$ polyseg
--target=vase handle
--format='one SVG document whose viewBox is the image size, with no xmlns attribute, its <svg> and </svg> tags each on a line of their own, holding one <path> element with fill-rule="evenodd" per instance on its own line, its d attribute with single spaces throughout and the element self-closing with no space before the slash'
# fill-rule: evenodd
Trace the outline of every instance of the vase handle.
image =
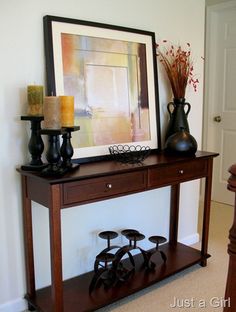
<svg viewBox="0 0 236 312">
<path fill-rule="evenodd" d="M 174 109 L 175 107 L 175 106 L 174 102 L 169 102 L 167 105 L 167 109 L 170 116 L 172 115 L 171 107 L 172 105 Z M 187 104 L 187 103 L 186 102 L 186 104 Z"/>
<path fill-rule="evenodd" d="M 186 113 L 186 115 L 187 117 L 190 111 L 191 107 L 191 105 L 189 103 L 186 103 L 184 104 L 188 106 Z"/>
</svg>

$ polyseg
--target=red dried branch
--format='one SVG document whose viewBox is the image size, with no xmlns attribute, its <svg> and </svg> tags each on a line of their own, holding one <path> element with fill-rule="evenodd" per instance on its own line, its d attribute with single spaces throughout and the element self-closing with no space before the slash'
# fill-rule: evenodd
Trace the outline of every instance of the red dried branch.
<svg viewBox="0 0 236 312">
<path fill-rule="evenodd" d="M 174 46 L 173 44 L 166 47 L 167 40 L 163 40 L 164 46 L 161 50 L 160 45 L 156 44 L 157 51 L 157 55 L 164 68 L 166 72 L 173 92 L 174 98 L 184 98 L 185 96 L 186 88 L 188 84 L 192 85 L 195 92 L 197 89 L 197 84 L 199 83 L 198 79 L 194 79 L 193 70 L 193 62 L 191 56 L 190 44 L 188 42 L 186 51 L 180 46 Z"/>
</svg>

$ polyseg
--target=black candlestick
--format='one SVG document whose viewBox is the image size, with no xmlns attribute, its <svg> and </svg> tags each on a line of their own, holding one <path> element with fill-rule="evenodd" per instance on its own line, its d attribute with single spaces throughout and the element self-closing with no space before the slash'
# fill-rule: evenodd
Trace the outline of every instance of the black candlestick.
<svg viewBox="0 0 236 312">
<path fill-rule="evenodd" d="M 48 135 L 48 143 L 49 141 L 48 149 L 46 153 L 46 158 L 48 162 L 48 166 L 41 172 L 44 175 L 61 175 L 66 172 L 65 171 L 61 166 L 61 157 L 60 150 L 59 135 L 64 134 L 64 133 L 63 129 L 43 129 L 39 132 L 42 134 Z"/>
<path fill-rule="evenodd" d="M 62 128 L 64 132 L 62 135 L 63 142 L 60 150 L 63 161 L 62 162 L 62 167 L 71 170 L 79 167 L 79 164 L 74 164 L 71 162 L 71 158 L 72 158 L 74 152 L 73 147 L 71 143 L 71 132 L 77 131 L 81 128 L 79 126 L 76 126 L 72 127 L 64 127 Z"/>
<path fill-rule="evenodd" d="M 41 121 L 45 118 L 42 116 L 21 116 L 21 120 L 26 121 L 30 121 L 31 123 L 31 136 L 28 145 L 28 149 L 31 155 L 31 159 L 30 163 L 21 167 L 22 170 L 35 171 L 41 171 L 46 165 L 42 162 L 41 157 L 42 154 L 44 149 L 44 144 L 40 134 L 41 126 Z"/>
</svg>

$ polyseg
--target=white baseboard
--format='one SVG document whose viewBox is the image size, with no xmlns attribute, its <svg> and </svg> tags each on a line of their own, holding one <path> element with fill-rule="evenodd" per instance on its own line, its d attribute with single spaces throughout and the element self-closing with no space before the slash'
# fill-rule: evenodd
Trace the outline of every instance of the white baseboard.
<svg viewBox="0 0 236 312">
<path fill-rule="evenodd" d="M 192 245 L 199 242 L 199 235 L 200 234 L 196 233 L 195 234 L 185 237 L 184 238 L 179 240 L 179 242 L 189 246 L 190 245 Z"/>
<path fill-rule="evenodd" d="M 20 299 L 13 300 L 3 304 L 0 304 L 0 312 L 21 312 L 26 310 L 27 308 L 27 304 L 25 299 L 19 298 Z"/>
</svg>

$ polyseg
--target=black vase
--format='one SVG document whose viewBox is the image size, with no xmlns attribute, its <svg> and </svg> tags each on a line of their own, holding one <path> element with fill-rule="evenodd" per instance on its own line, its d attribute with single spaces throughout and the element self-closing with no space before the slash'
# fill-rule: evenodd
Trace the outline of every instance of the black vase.
<svg viewBox="0 0 236 312">
<path fill-rule="evenodd" d="M 168 153 L 182 155 L 192 155 L 196 153 L 197 149 L 197 143 L 194 137 L 187 131 L 183 128 L 181 130 L 170 136 L 167 140 L 165 144 L 165 151 Z"/>
<path fill-rule="evenodd" d="M 167 128 L 165 140 L 167 140 L 169 136 L 170 136 L 175 133 L 180 131 L 182 127 L 183 129 L 184 127 L 185 131 L 189 132 L 189 127 L 187 118 L 191 108 L 190 104 L 185 102 L 185 98 L 181 98 L 177 99 L 174 99 L 173 102 L 168 103 L 167 107 L 168 113 L 169 111 L 170 119 Z M 186 112 L 185 110 L 186 106 L 187 108 Z"/>
</svg>

